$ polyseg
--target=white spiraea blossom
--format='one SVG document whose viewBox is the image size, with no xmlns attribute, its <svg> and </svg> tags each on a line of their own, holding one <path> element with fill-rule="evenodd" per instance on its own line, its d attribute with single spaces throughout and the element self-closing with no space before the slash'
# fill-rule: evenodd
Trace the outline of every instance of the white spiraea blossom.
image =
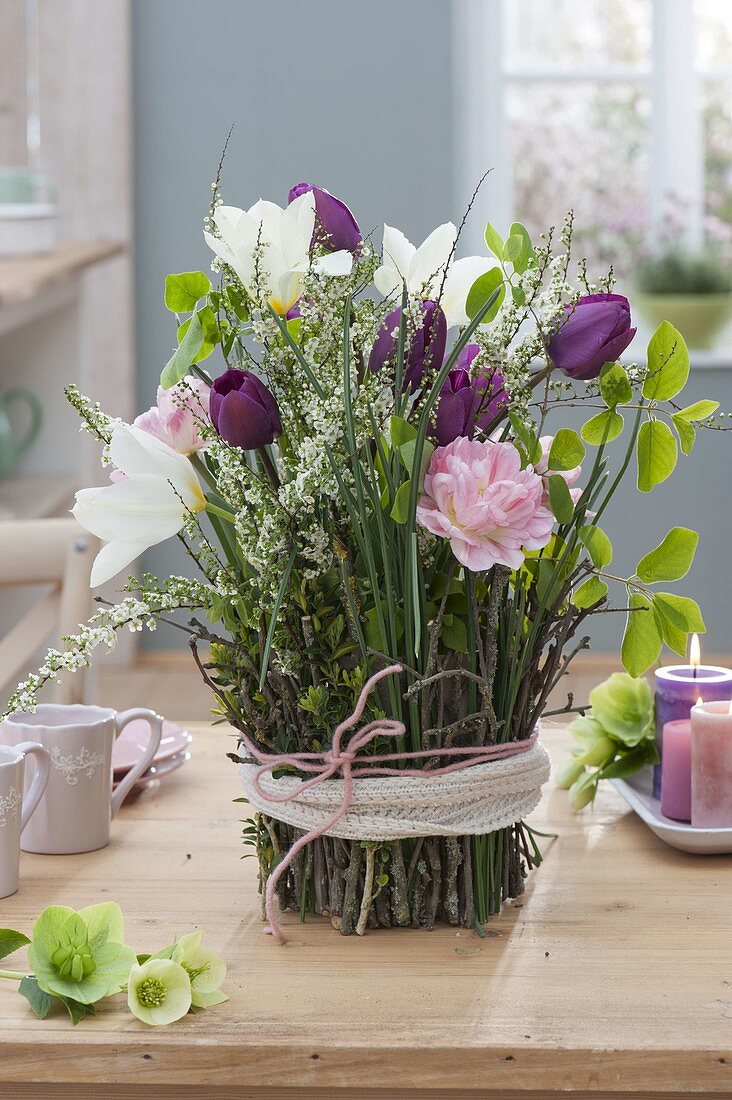
<svg viewBox="0 0 732 1100">
<path fill-rule="evenodd" d="M 469 290 L 478 277 L 497 265 L 491 258 L 475 256 L 453 260 L 452 255 L 457 237 L 457 227 L 451 222 L 447 222 L 437 228 L 416 248 L 400 230 L 384 224 L 382 263 L 374 275 L 375 286 L 385 298 L 399 298 L 405 283 L 409 294 L 424 299 L 438 299 L 449 326 L 468 324 L 465 304 Z"/>
<path fill-rule="evenodd" d="M 301 298 L 304 278 L 310 267 L 322 274 L 338 276 L 350 274 L 353 262 L 352 253 L 342 250 L 311 260 L 310 249 L 316 216 L 314 195 L 308 191 L 294 200 L 284 209 L 274 203 L 261 199 L 248 210 L 222 205 L 216 209 L 214 220 L 219 236 L 204 231 L 206 242 L 216 255 L 233 269 L 250 296 L 256 301 L 265 300 L 277 314 L 284 315 Z"/>
<path fill-rule="evenodd" d="M 123 477 L 108 486 L 79 490 L 72 513 L 82 526 L 106 543 L 95 559 L 91 575 L 91 586 L 95 587 L 111 579 L 147 549 L 179 533 L 189 515 L 205 510 L 206 504 L 195 470 L 188 458 L 178 453 L 165 443 L 138 427 L 123 424 L 114 428 L 109 449 L 110 460 Z"/>
</svg>

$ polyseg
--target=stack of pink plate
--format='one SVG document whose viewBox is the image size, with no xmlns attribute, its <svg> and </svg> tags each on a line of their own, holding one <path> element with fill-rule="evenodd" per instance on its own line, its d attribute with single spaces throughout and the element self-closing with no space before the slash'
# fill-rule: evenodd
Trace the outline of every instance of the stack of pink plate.
<svg viewBox="0 0 732 1100">
<path fill-rule="evenodd" d="M 163 724 L 163 732 L 160 744 L 151 766 L 138 781 L 135 787 L 141 789 L 161 779 L 175 771 L 190 759 L 190 754 L 187 750 L 192 740 L 191 735 L 180 726 L 173 722 L 165 720 Z M 127 772 L 133 768 L 144 755 L 150 736 L 149 726 L 143 718 L 131 722 L 124 728 L 115 743 L 113 753 L 114 785 L 121 781 Z"/>
</svg>

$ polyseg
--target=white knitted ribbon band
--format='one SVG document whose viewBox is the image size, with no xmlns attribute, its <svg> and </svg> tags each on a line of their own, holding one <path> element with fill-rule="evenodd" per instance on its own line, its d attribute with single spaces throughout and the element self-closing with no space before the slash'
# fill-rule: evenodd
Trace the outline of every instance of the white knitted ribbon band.
<svg viewBox="0 0 732 1100">
<path fill-rule="evenodd" d="M 326 834 L 346 839 L 367 840 L 394 840 L 418 836 L 484 834 L 506 827 L 522 819 L 539 804 L 542 786 L 550 775 L 550 760 L 546 749 L 537 741 L 527 752 L 471 766 L 435 777 L 392 776 L 354 779 L 350 804 L 346 813 Z M 255 790 L 252 780 L 258 765 L 241 764 L 241 776 L 248 800 L 260 812 L 305 831 L 321 828 L 344 801 L 344 780 L 330 779 L 301 792 L 288 802 L 270 801 Z M 293 775 L 274 779 L 271 772 L 264 772 L 258 782 L 263 792 L 280 795 L 296 791 L 302 781 Z"/>
</svg>

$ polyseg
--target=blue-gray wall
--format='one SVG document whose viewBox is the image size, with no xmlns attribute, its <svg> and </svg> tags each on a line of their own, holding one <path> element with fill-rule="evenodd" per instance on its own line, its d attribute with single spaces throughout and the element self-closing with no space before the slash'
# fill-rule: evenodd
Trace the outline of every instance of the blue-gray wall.
<svg viewBox="0 0 732 1100">
<path fill-rule="evenodd" d="M 284 203 L 289 186 L 303 178 L 322 184 L 348 200 L 366 230 L 388 220 L 417 240 L 441 221 L 461 216 L 453 204 L 451 6 L 448 0 L 307 0 L 135 0 L 133 5 L 137 318 L 140 408 L 152 403 L 161 365 L 167 360 L 174 340 L 174 323 L 161 302 L 165 273 L 207 266 L 210 258 L 200 232 L 220 151 L 230 124 L 236 123 L 222 177 L 225 200 L 246 207 L 261 195 Z M 732 588 L 727 580 L 731 550 L 729 437 L 703 435 L 692 457 L 681 461 L 681 472 L 647 498 L 626 486 L 610 511 L 618 570 L 629 568 L 676 523 L 702 530 L 702 542 L 695 567 L 683 590 L 702 602 L 709 629 L 708 649 L 731 650 Z M 704 370 L 692 379 L 689 399 L 707 395 L 732 408 L 732 372 Z M 607 615 L 594 626 L 595 649 L 616 649 L 622 629 L 622 615 Z M 170 543 L 150 553 L 147 565 L 157 571 L 182 571 L 186 565 L 176 543 Z M 176 644 L 179 638 L 160 631 L 155 644 Z"/>
</svg>

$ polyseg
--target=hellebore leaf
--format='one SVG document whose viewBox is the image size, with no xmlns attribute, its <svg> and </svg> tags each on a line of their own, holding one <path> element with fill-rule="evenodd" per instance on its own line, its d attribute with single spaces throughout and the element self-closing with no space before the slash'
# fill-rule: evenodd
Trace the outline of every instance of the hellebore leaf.
<svg viewBox="0 0 732 1100">
<path fill-rule="evenodd" d="M 662 647 L 662 634 L 659 620 L 650 601 L 644 596 L 638 593 L 630 595 L 629 608 L 621 649 L 622 664 L 631 677 L 641 677 L 658 658 Z"/>
<path fill-rule="evenodd" d="M 571 429 L 561 428 L 554 437 L 549 452 L 547 464 L 549 470 L 558 471 L 572 470 L 581 464 L 585 456 L 585 448 L 578 434 Z"/>
<path fill-rule="evenodd" d="M 669 400 L 678 394 L 687 382 L 690 367 L 688 349 L 681 333 L 668 321 L 663 321 L 652 336 L 647 349 L 647 357 L 648 373 L 643 386 L 643 396 L 650 400 Z"/>
<path fill-rule="evenodd" d="M 688 572 L 692 564 L 698 543 L 699 537 L 697 532 L 681 527 L 672 528 L 658 546 L 642 558 L 637 567 L 637 576 L 645 583 L 654 583 L 660 581 L 675 581 L 684 577 Z"/>
<path fill-rule="evenodd" d="M 637 484 L 639 491 L 647 493 L 666 480 L 674 470 L 677 462 L 677 444 L 668 425 L 662 421 L 654 420 L 643 424 L 640 429 L 637 441 Z"/>
</svg>

